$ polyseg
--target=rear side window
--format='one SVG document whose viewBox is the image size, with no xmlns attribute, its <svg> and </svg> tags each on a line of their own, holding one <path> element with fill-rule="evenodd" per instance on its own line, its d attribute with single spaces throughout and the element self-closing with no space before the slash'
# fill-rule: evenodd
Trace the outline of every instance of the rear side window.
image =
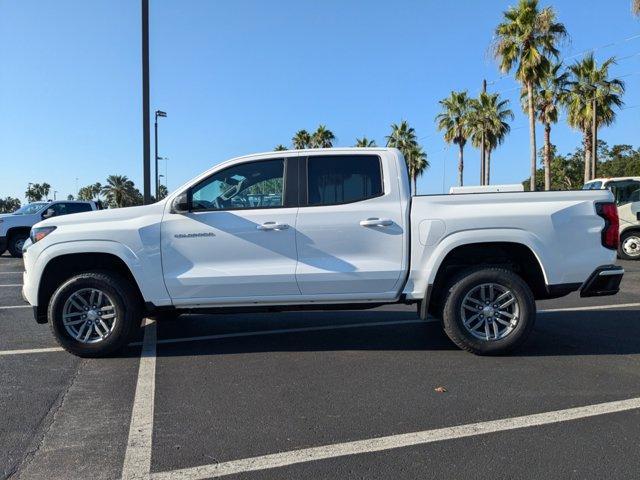
<svg viewBox="0 0 640 480">
<path fill-rule="evenodd" d="M 91 211 L 92 209 L 90 204 L 86 203 L 68 203 L 70 204 L 65 204 L 67 205 L 66 212 L 67 214 L 84 212 Z"/>
<path fill-rule="evenodd" d="M 307 165 L 308 177 L 307 189 L 308 193 L 308 205 L 332 205 L 356 202 L 383 195 L 381 168 L 379 157 L 374 155 L 340 155 L 338 156 L 309 156 Z"/>
</svg>

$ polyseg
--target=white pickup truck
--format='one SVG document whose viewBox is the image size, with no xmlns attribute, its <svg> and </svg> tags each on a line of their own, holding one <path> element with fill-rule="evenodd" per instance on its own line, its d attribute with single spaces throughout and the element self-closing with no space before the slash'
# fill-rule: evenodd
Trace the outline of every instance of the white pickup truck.
<svg viewBox="0 0 640 480">
<path fill-rule="evenodd" d="M 37 322 L 48 322 L 61 346 L 79 356 L 105 356 L 126 344 L 144 316 L 161 319 L 191 312 L 269 311 L 324 308 L 363 309 L 391 303 L 416 304 L 421 318 L 431 314 L 441 319 L 445 332 L 459 347 L 478 354 L 506 353 L 522 344 L 533 328 L 536 314 L 535 300 L 562 296 L 579 289 L 582 296 L 617 294 L 624 270 L 613 265 L 618 245 L 618 216 L 610 190 L 532 193 L 528 192 L 411 196 L 405 161 L 398 150 L 381 147 L 273 152 L 240 157 L 218 165 L 178 189 L 165 200 L 148 206 L 106 210 L 49 219 L 35 225 L 25 249 L 24 297 L 32 305 Z"/>
</svg>

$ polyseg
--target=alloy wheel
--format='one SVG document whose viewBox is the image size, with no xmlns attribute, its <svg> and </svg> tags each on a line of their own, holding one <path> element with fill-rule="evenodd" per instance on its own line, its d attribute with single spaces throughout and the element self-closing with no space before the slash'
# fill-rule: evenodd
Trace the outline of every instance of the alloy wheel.
<svg viewBox="0 0 640 480">
<path fill-rule="evenodd" d="M 495 283 L 483 283 L 472 288 L 464 297 L 461 305 L 460 312 L 464 327 L 473 337 L 486 341 L 493 341 L 502 339 L 509 335 L 517 326 L 520 316 L 520 306 L 516 296 L 508 287 Z"/>
<path fill-rule="evenodd" d="M 63 306 L 63 324 L 68 334 L 77 341 L 88 344 L 101 342 L 110 335 L 114 328 L 118 319 L 114 302 L 107 293 L 95 288 L 83 288 L 70 295 Z"/>
</svg>

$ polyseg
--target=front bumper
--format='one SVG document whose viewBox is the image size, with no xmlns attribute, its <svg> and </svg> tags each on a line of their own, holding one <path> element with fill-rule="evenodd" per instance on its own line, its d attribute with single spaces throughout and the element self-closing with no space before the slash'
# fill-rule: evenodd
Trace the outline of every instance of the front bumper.
<svg viewBox="0 0 640 480">
<path fill-rule="evenodd" d="M 622 267 L 614 265 L 606 265 L 597 268 L 583 284 L 580 290 L 580 297 L 604 296 L 613 295 L 618 293 L 620 283 L 624 274 L 624 270 Z"/>
</svg>

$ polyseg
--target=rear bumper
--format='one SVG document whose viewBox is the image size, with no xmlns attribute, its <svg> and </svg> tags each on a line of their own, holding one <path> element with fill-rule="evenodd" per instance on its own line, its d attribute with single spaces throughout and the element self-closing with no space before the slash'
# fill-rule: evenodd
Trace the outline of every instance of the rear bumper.
<svg viewBox="0 0 640 480">
<path fill-rule="evenodd" d="M 604 296 L 618 294 L 620 283 L 624 274 L 624 268 L 614 265 L 606 265 L 597 268 L 583 284 L 580 290 L 580 297 Z"/>
</svg>

